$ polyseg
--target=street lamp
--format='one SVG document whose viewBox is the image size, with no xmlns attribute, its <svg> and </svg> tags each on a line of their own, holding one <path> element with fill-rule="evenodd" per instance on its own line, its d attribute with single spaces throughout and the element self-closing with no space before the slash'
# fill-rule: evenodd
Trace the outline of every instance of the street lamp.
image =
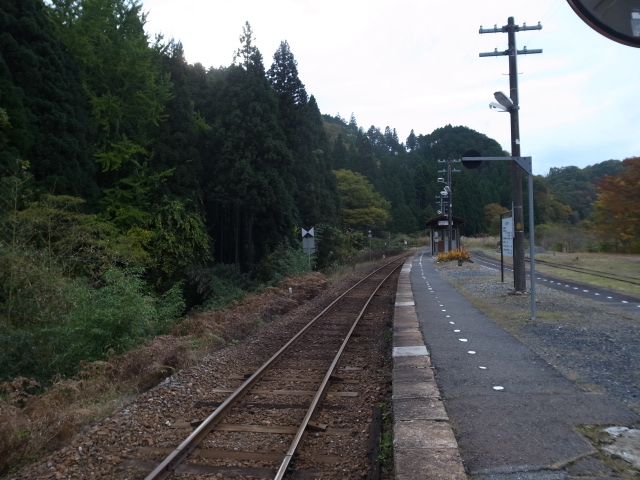
<svg viewBox="0 0 640 480">
<path fill-rule="evenodd" d="M 514 281 L 515 291 L 519 290 L 518 286 L 522 285 L 522 291 L 525 290 L 526 279 L 524 249 L 524 241 L 521 179 L 519 162 L 515 161 L 512 164 L 512 194 L 514 202 L 514 214 L 515 230 L 513 250 L 514 274 Z M 519 121 L 518 113 L 517 79 L 511 83 L 515 84 L 514 95 L 514 101 L 502 92 L 495 92 L 494 97 L 498 103 L 490 102 L 490 108 L 495 110 L 509 112 L 511 116 L 512 155 L 514 159 L 520 157 Z M 531 306 L 532 318 L 536 317 L 535 260 L 534 227 L 533 192 L 533 173 L 531 167 L 528 172 L 529 217 L 530 245 Z"/>
<path fill-rule="evenodd" d="M 503 111 L 509 111 L 509 112 L 513 109 L 520 109 L 514 105 L 513 101 L 502 92 L 494 92 L 494 97 L 498 103 L 492 102 L 490 103 L 490 107 Z"/>
</svg>

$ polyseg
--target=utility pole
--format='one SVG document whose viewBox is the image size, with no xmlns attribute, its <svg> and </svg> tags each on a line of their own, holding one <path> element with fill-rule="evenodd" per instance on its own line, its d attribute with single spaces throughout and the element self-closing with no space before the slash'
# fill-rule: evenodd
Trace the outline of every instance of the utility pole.
<svg viewBox="0 0 640 480">
<path fill-rule="evenodd" d="M 525 46 L 524 50 L 517 50 L 515 32 L 530 30 L 538 30 L 542 28 L 540 21 L 537 26 L 530 27 L 525 24 L 521 26 L 515 25 L 514 18 L 509 16 L 507 25 L 500 28 L 485 29 L 480 27 L 479 33 L 508 33 L 508 50 L 500 52 L 479 53 L 479 57 L 500 56 L 509 56 L 510 97 L 514 107 L 509 109 L 511 121 L 511 145 L 512 157 L 521 157 L 521 148 L 519 130 L 519 117 L 518 112 L 519 108 L 518 89 L 517 54 L 526 54 L 542 53 L 542 49 L 528 50 Z M 522 180 L 522 170 L 514 160 L 511 167 L 512 197 L 514 210 L 514 251 L 513 255 L 514 287 L 515 292 L 526 292 L 526 279 L 524 245 L 524 226 Z"/>
<path fill-rule="evenodd" d="M 461 172 L 460 170 L 452 169 L 452 163 L 459 163 L 461 160 L 438 160 L 438 163 L 447 163 L 447 169 L 437 171 L 441 173 L 447 172 L 447 179 L 445 182 L 444 195 L 442 195 L 448 199 L 448 210 L 447 214 L 448 222 L 448 252 L 452 251 L 453 215 L 453 203 L 452 198 L 453 194 L 452 189 L 452 182 L 451 173 Z"/>
</svg>

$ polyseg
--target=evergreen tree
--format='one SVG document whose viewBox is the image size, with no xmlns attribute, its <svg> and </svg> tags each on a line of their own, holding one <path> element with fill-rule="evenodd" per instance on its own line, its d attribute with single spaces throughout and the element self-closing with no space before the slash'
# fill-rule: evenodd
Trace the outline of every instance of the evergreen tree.
<svg viewBox="0 0 640 480">
<path fill-rule="evenodd" d="M 95 168 L 88 141 L 90 125 L 87 99 L 83 90 L 81 76 L 74 60 L 58 37 L 48 15 L 48 11 L 40 0 L 5 0 L 0 6 L 0 91 L 0 107 L 5 110 L 12 128 L 6 131 L 6 144 L 0 154 L 0 172 L 15 169 L 19 158 L 29 161 L 36 181 L 50 191 L 59 194 L 79 195 L 89 199 L 96 198 L 97 192 L 94 177 Z"/>
<path fill-rule="evenodd" d="M 415 134 L 413 129 L 412 129 L 406 141 L 407 145 L 407 149 L 410 151 L 414 151 L 417 147 L 418 145 L 417 138 Z"/>
<path fill-rule="evenodd" d="M 388 152 L 392 154 L 396 154 L 400 153 L 403 149 L 401 144 L 400 144 L 398 136 L 395 127 L 392 131 L 388 125 L 385 129 L 384 136 L 385 142 Z"/>
<path fill-rule="evenodd" d="M 358 132 L 356 140 L 356 149 L 352 158 L 351 163 L 354 171 L 363 175 L 371 182 L 375 184 L 376 178 L 376 168 L 372 145 L 367 135 L 362 132 Z"/>
<path fill-rule="evenodd" d="M 334 169 L 351 169 L 348 152 L 346 147 L 344 138 L 342 134 L 338 134 L 334 142 L 333 148 L 331 152 L 332 165 Z"/>
<path fill-rule="evenodd" d="M 206 229 L 201 181 L 204 174 L 201 159 L 201 155 L 206 135 L 212 128 L 194 111 L 193 88 L 190 83 L 191 79 L 181 43 L 170 42 L 167 52 L 162 59 L 162 70 L 172 77 L 172 95 L 166 106 L 167 119 L 152 130 L 154 140 L 151 155 L 151 170 L 159 174 L 171 172 L 153 193 L 155 207 L 153 211 L 151 248 L 157 261 L 157 268 L 160 275 L 169 277 L 181 274 L 191 265 L 203 262 L 211 258 L 211 243 Z"/>
<path fill-rule="evenodd" d="M 117 170 L 132 161 L 139 160 L 149 145 L 150 129 L 161 121 L 165 104 L 169 97 L 170 87 L 168 76 L 160 74 L 159 55 L 150 46 L 144 28 L 146 19 L 137 0 L 53 0 L 52 14 L 66 43 L 79 60 L 84 74 L 84 80 L 92 108 L 92 115 L 98 126 L 95 139 L 96 157 L 104 172 Z"/>
<path fill-rule="evenodd" d="M 273 63 L 267 74 L 273 88 L 278 94 L 281 112 L 286 115 L 291 112 L 287 111 L 297 105 L 305 105 L 308 100 L 305 88 L 298 76 L 297 66 L 297 62 L 291 52 L 287 41 L 283 41 L 273 56 Z"/>
<path fill-rule="evenodd" d="M 278 96 L 280 121 L 287 140 L 287 144 L 294 157 L 292 172 L 296 182 L 294 197 L 303 226 L 309 227 L 321 223 L 332 225 L 338 225 L 338 198 L 334 177 L 331 172 L 331 160 L 327 138 L 323 127 L 321 115 L 314 97 L 308 97 L 303 84 L 298 76 L 297 64 L 287 42 L 283 41 L 273 57 L 274 61 L 267 74 L 272 87 Z"/>
<path fill-rule="evenodd" d="M 209 71 L 210 92 L 209 106 L 203 115 L 212 127 L 210 140 L 204 160 L 207 216 L 216 247 L 215 258 L 222 263 L 235 263 L 249 270 L 284 240 L 291 237 L 296 220 L 293 197 L 294 181 L 291 172 L 293 160 L 278 120 L 278 100 L 267 79 L 259 50 L 255 47 L 251 26 L 246 22 L 240 39 L 242 44 L 235 57 L 237 64 L 220 71 Z"/>
<path fill-rule="evenodd" d="M 63 39 L 77 58 L 82 71 L 85 88 L 90 101 L 92 118 L 97 127 L 93 140 L 96 160 L 103 171 L 97 178 L 105 194 L 100 203 L 103 219 L 112 221 L 122 229 L 138 236 L 141 242 L 149 241 L 145 223 L 153 217 L 153 194 L 170 172 L 152 172 L 149 157 L 152 140 L 152 131 L 165 117 L 163 113 L 171 88 L 169 76 L 160 72 L 161 45 L 151 46 L 144 30 L 146 19 L 137 0 L 52 0 L 51 14 Z"/>
</svg>

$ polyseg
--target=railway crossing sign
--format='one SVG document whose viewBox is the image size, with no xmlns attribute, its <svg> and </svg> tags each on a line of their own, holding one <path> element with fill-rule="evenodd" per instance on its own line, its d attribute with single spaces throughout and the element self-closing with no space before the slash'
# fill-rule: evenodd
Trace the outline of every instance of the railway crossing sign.
<svg viewBox="0 0 640 480">
<path fill-rule="evenodd" d="M 309 255 L 313 254 L 316 250 L 315 245 L 314 231 L 314 227 L 311 227 L 308 231 L 302 228 L 302 236 L 303 252 Z"/>
</svg>

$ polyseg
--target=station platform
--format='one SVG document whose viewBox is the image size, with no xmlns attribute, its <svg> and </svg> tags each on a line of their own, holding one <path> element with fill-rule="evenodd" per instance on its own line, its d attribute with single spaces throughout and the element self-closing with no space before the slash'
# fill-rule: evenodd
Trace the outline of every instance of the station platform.
<svg viewBox="0 0 640 480">
<path fill-rule="evenodd" d="M 439 275 L 428 252 L 415 254 L 405 263 L 398 280 L 393 329 L 393 373 L 394 463 L 397 480 L 465 479 L 498 480 L 554 480 L 616 477 L 596 457 L 594 447 L 576 428 L 581 425 L 630 425 L 640 421 L 636 414 L 610 395 L 583 391 L 527 347 L 502 329 Z"/>
<path fill-rule="evenodd" d="M 393 327 L 393 380 L 394 447 L 395 480 L 440 479 L 456 480 L 467 479 L 458 446 L 436 383 L 429 355 L 418 320 L 410 275 L 415 256 L 404 264 L 399 277 L 396 298 Z"/>
</svg>

